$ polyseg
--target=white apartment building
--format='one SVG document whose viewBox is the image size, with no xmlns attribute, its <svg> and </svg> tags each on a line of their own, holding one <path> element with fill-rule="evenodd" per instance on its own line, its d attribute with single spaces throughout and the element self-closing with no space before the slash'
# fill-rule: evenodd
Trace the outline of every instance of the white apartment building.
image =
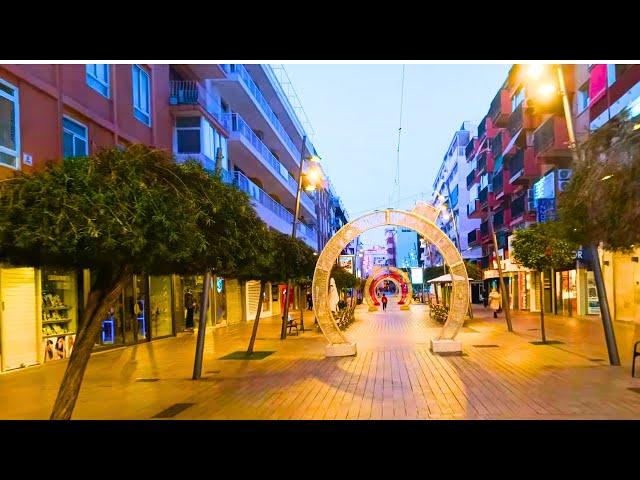
<svg viewBox="0 0 640 480">
<path fill-rule="evenodd" d="M 444 215 L 440 215 L 437 220 L 438 225 L 452 240 L 457 245 L 465 259 L 476 259 L 482 256 L 481 247 L 477 245 L 473 246 L 475 238 L 471 238 L 480 227 L 480 219 L 469 219 L 467 208 L 471 192 L 467 189 L 467 177 L 474 169 L 474 165 L 466 160 L 465 150 L 470 141 L 477 136 L 477 125 L 465 120 L 457 132 L 455 132 L 433 183 L 433 193 L 430 201 L 437 207 L 442 207 L 446 202 L 449 219 Z M 459 245 L 454 224 L 454 216 L 459 236 Z"/>
</svg>

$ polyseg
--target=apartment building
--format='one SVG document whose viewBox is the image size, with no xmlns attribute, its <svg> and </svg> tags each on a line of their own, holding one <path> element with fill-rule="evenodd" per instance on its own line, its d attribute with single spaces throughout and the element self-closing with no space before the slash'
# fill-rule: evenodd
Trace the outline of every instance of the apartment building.
<svg viewBox="0 0 640 480">
<path fill-rule="evenodd" d="M 51 160 L 91 154 L 101 147 L 142 143 L 174 153 L 177 161 L 195 157 L 210 171 L 220 166 L 225 180 L 248 193 L 258 214 L 272 228 L 285 233 L 291 232 L 301 157 L 317 153 L 270 66 L 266 65 L 130 65 L 126 64 L 56 65 L 51 64 L 5 65 L 0 65 L 0 178 L 6 178 L 16 170 L 31 172 Z M 0 270 L 0 294 L 4 307 L 0 315 L 0 331 L 2 371 L 69 356 L 89 290 L 90 273 L 41 268 L 12 268 L 4 264 Z M 241 284 L 235 280 L 215 277 L 211 285 L 204 285 L 203 276 L 133 276 L 104 324 L 97 348 L 134 344 L 173 335 L 185 329 L 186 318 L 192 315 L 195 324 L 199 323 L 198 309 L 186 309 L 207 289 L 210 302 L 207 318 L 209 325 L 222 326 L 255 318 L 259 290 L 254 282 Z M 328 206 L 336 202 L 335 192 L 321 189 L 319 194 L 301 194 L 298 236 L 316 250 L 332 235 L 335 225 Z M 279 314 L 284 286 L 272 285 L 266 293 L 263 316 Z"/>
<path fill-rule="evenodd" d="M 437 224 L 449 237 L 458 248 L 465 259 L 474 260 L 481 258 L 481 249 L 477 243 L 475 236 L 481 222 L 476 218 L 471 218 L 467 208 L 470 192 L 468 188 L 469 180 L 473 175 L 474 167 L 472 162 L 467 162 L 466 150 L 472 139 L 477 137 L 477 126 L 471 122 L 465 120 L 459 130 L 455 132 L 443 159 L 434 182 L 431 203 L 442 210 L 442 214 L 437 218 Z M 437 254 L 437 261 L 442 262 L 441 256 Z"/>
</svg>

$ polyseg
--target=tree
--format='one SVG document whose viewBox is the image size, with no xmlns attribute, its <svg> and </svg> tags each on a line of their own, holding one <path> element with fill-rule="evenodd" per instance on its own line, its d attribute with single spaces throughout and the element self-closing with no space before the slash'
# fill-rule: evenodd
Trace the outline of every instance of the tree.
<svg viewBox="0 0 640 480">
<path fill-rule="evenodd" d="M 125 150 L 105 149 L 90 157 L 72 158 L 50 163 L 42 170 L 32 174 L 17 173 L 10 179 L 0 182 L 0 260 L 15 265 L 39 266 L 48 265 L 71 269 L 91 269 L 91 283 L 87 304 L 82 314 L 75 344 L 51 414 L 51 419 L 70 419 L 73 411 L 92 349 L 98 338 L 106 311 L 117 298 L 131 273 L 163 274 L 176 273 L 199 273 L 209 269 L 227 277 L 254 255 L 257 228 L 261 223 L 243 192 L 206 173 L 197 162 L 176 164 L 167 153 L 134 144 Z"/>
<path fill-rule="evenodd" d="M 278 236 L 278 246 L 275 261 L 281 279 L 287 280 L 287 288 L 291 288 L 300 282 L 304 282 L 313 276 L 317 260 L 317 256 L 313 249 L 301 240 L 292 237 L 288 235 L 282 234 Z M 286 339 L 286 323 L 288 319 L 289 307 L 288 302 L 284 309 L 284 314 L 282 318 L 281 333 L 281 339 Z"/>
<path fill-rule="evenodd" d="M 543 272 L 550 269 L 559 269 L 575 264 L 575 255 L 578 245 L 563 238 L 561 225 L 553 222 L 537 223 L 525 229 L 516 230 L 512 246 L 512 259 L 525 267 L 538 272 L 541 288 L 541 296 L 540 315 L 542 342 L 546 344 L 546 337 L 544 321 L 544 301 Z"/>
<path fill-rule="evenodd" d="M 241 269 L 237 276 L 240 281 L 255 280 L 260 281 L 260 292 L 257 309 L 251 336 L 247 350 L 248 357 L 252 354 L 258 329 L 266 284 L 270 282 L 284 282 L 291 278 L 295 282 L 305 282 L 312 274 L 315 267 L 316 257 L 311 249 L 299 239 L 293 239 L 288 235 L 269 229 L 265 226 L 257 255 Z"/>
<path fill-rule="evenodd" d="M 578 150 L 578 159 L 574 160 L 572 178 L 558 200 L 558 216 L 567 237 L 588 248 L 591 258 L 608 352 L 611 365 L 620 365 L 619 357 L 597 248 L 601 241 L 605 249 L 616 251 L 628 251 L 640 242 L 640 133 L 637 120 L 630 119 L 628 114 L 624 112 L 609 121 L 590 135 Z"/>
<path fill-rule="evenodd" d="M 331 274 L 330 277 L 334 279 L 336 283 L 336 287 L 338 292 L 342 292 L 346 289 L 353 288 L 356 286 L 357 277 L 341 267 L 337 263 L 332 266 Z"/>
</svg>

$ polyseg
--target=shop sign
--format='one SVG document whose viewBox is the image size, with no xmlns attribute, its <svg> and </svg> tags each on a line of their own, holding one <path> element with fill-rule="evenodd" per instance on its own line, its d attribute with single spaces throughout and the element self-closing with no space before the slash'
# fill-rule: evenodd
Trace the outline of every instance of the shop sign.
<svg viewBox="0 0 640 480">
<path fill-rule="evenodd" d="M 484 270 L 483 273 L 483 280 L 485 280 L 499 277 L 499 273 L 498 270 L 494 269 L 490 269 L 488 270 Z"/>
<path fill-rule="evenodd" d="M 592 258 L 590 250 L 586 248 L 582 247 L 576 251 L 576 260 L 581 264 L 584 266 L 591 266 L 592 262 Z"/>
</svg>

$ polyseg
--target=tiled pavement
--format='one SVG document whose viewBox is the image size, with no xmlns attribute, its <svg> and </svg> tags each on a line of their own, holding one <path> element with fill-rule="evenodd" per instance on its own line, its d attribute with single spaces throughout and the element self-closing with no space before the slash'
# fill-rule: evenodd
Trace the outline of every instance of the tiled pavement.
<svg viewBox="0 0 640 480">
<path fill-rule="evenodd" d="M 219 360 L 228 353 L 246 348 L 252 323 L 217 329 L 207 333 L 203 380 L 191 381 L 195 337 L 193 333 L 141 345 L 95 354 L 90 362 L 74 416 L 78 419 L 148 419 L 177 404 L 186 404 L 174 419 L 419 419 L 640 418 L 640 394 L 628 389 L 640 387 L 640 380 L 630 377 L 630 354 L 632 341 L 640 336 L 640 325 L 615 323 L 623 367 L 609 367 L 600 321 L 548 317 L 547 324 L 548 339 L 561 340 L 562 344 L 537 346 L 528 342 L 539 339 L 538 315 L 513 314 L 514 334 L 507 333 L 504 318 L 493 320 L 481 306 L 459 335 L 465 355 L 441 357 L 429 352 L 429 339 L 437 335 L 439 327 L 428 319 L 426 306 L 412 304 L 411 311 L 401 311 L 391 303 L 388 312 L 368 313 L 365 307 L 358 307 L 356 320 L 347 333 L 358 345 L 358 356 L 342 358 L 324 358 L 324 337 L 311 331 L 279 341 L 279 323 L 275 320 L 262 320 L 255 349 L 276 352 L 262 360 Z M 47 418 L 66 364 L 61 362 L 0 375 L 0 419 Z"/>
</svg>

